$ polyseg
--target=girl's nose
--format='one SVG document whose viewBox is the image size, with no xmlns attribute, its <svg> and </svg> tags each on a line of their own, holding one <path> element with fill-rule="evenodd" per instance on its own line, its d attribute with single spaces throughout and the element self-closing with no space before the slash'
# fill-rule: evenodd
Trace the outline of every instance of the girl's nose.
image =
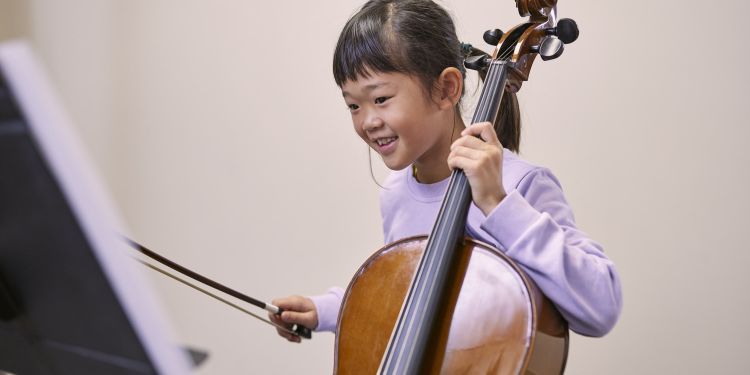
<svg viewBox="0 0 750 375">
<path fill-rule="evenodd" d="M 370 113 L 366 118 L 363 124 L 363 129 L 368 132 L 377 129 L 382 126 L 383 126 L 383 122 L 381 118 L 376 114 L 374 113 Z"/>
</svg>

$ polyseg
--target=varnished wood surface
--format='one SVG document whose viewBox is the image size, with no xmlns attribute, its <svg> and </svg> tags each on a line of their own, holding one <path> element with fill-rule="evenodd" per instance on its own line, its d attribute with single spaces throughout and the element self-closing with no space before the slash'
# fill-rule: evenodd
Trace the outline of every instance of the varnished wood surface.
<svg viewBox="0 0 750 375">
<path fill-rule="evenodd" d="M 444 343 L 435 342 L 435 347 L 444 352 L 435 355 L 439 364 L 428 373 L 457 374 L 560 374 L 564 367 L 568 344 L 567 327 L 554 308 L 538 291 L 517 266 L 496 250 L 479 242 L 468 240 L 461 251 L 466 253 L 467 266 L 448 325 L 449 329 Z M 376 373 L 426 242 L 426 237 L 414 237 L 384 247 L 367 260 L 359 270 L 347 289 L 340 314 L 336 340 L 335 374 L 371 374 Z M 544 333 L 536 332 L 543 327 Z"/>
</svg>

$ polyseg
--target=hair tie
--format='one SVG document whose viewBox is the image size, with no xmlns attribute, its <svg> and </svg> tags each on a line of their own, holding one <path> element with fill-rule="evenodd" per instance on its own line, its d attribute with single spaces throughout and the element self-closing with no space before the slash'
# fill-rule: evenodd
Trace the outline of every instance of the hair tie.
<svg viewBox="0 0 750 375">
<path fill-rule="evenodd" d="M 468 43 L 460 42 L 460 49 L 463 56 L 467 56 L 470 55 L 473 50 L 473 46 L 472 45 Z"/>
</svg>

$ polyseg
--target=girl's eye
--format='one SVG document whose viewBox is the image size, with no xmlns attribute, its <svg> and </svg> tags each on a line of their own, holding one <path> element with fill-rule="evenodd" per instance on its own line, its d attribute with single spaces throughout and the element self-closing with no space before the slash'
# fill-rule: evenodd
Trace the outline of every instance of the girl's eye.
<svg viewBox="0 0 750 375">
<path fill-rule="evenodd" d="M 382 104 L 390 98 L 388 97 L 379 97 L 375 99 L 375 103 L 378 104 Z"/>
<path fill-rule="evenodd" d="M 354 111 L 358 109 L 359 107 L 358 105 L 354 104 L 348 104 L 347 106 L 350 111 Z"/>
</svg>

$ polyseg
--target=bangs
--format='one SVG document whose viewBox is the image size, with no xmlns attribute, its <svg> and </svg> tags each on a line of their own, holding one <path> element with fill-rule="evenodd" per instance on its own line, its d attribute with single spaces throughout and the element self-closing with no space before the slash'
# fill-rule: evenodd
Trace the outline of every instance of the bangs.
<svg viewBox="0 0 750 375">
<path fill-rule="evenodd" d="M 354 81 L 361 77 L 369 77 L 369 72 L 379 72 L 383 73 L 404 71 L 401 65 L 393 59 L 397 54 L 392 51 L 390 40 L 388 36 L 392 34 L 390 30 L 390 23 L 386 18 L 365 10 L 352 18 L 348 21 L 341 33 L 334 53 L 333 66 L 333 71 L 335 82 L 339 86 L 348 81 Z"/>
</svg>

